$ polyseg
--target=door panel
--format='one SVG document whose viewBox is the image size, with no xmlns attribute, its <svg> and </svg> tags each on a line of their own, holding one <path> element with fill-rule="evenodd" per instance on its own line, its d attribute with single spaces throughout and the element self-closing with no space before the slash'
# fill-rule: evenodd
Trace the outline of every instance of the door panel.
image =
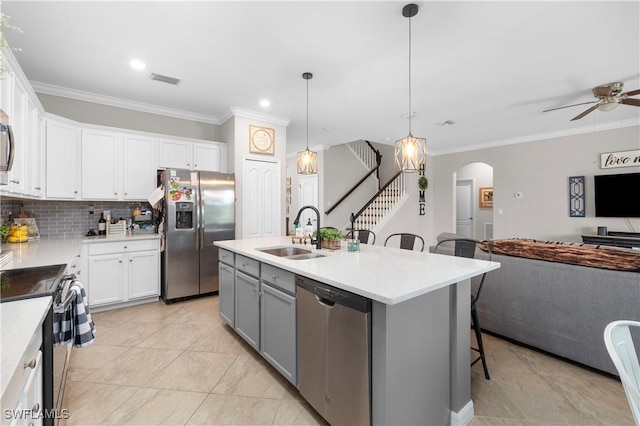
<svg viewBox="0 0 640 426">
<path fill-rule="evenodd" d="M 299 204 L 298 208 L 308 205 L 311 205 L 318 208 L 318 180 L 317 175 L 312 175 L 308 176 L 299 176 Z M 302 214 L 300 220 L 300 225 L 303 226 L 307 224 L 310 218 L 315 230 L 316 226 L 317 217 L 312 210 L 305 210 Z"/>
<path fill-rule="evenodd" d="M 470 180 L 461 180 L 456 182 L 456 233 L 470 238 L 474 238 L 473 225 L 474 206 L 473 199 L 473 182 Z"/>
<path fill-rule="evenodd" d="M 242 232 L 243 238 L 263 237 L 280 235 L 280 226 L 281 206 L 282 202 L 280 188 L 280 162 L 275 162 L 252 160 L 245 160 L 243 167 L 242 226 Z"/>
</svg>

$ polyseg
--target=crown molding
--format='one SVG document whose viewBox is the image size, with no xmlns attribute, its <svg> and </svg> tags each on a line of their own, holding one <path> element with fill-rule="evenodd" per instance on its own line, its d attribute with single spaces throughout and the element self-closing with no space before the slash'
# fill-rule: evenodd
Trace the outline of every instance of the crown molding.
<svg viewBox="0 0 640 426">
<path fill-rule="evenodd" d="M 94 103 L 137 111 L 204 123 L 220 125 L 221 121 L 216 117 L 148 104 L 94 93 L 77 90 L 39 82 L 31 81 L 30 83 L 36 93 L 40 93 Z"/>
<path fill-rule="evenodd" d="M 602 131 L 619 129 L 626 127 L 640 126 L 640 118 L 625 120 L 621 122 L 613 122 L 590 126 L 586 126 L 578 128 L 559 131 L 525 136 L 516 138 L 471 145 L 449 150 L 434 150 L 428 154 L 434 156 L 451 154 L 478 150 L 516 144 L 541 141 L 545 140 L 597 132 Z"/>
<path fill-rule="evenodd" d="M 229 107 L 230 111 L 221 118 L 221 123 L 226 121 L 233 116 L 243 118 L 260 121 L 263 121 L 287 127 L 291 120 L 288 118 L 267 114 L 246 109 L 234 106 Z"/>
</svg>

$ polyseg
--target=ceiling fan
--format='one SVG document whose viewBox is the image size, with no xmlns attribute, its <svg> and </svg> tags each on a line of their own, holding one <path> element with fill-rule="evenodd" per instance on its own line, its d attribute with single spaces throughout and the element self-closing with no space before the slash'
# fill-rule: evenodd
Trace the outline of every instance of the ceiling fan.
<svg viewBox="0 0 640 426">
<path fill-rule="evenodd" d="M 611 111 L 621 104 L 625 104 L 640 107 L 640 99 L 634 99 L 629 97 L 640 94 L 640 89 L 633 90 L 621 94 L 623 84 L 622 82 L 614 82 L 601 85 L 593 88 L 593 94 L 598 100 L 554 108 L 542 111 L 547 112 L 570 107 L 589 104 L 596 104 L 570 120 L 572 121 L 580 119 L 597 109 L 603 111 Z"/>
</svg>

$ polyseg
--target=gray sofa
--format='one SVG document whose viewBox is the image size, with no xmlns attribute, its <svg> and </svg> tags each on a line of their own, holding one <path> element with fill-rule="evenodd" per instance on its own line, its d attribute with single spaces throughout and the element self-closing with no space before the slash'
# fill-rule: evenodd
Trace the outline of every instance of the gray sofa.
<svg viewBox="0 0 640 426">
<path fill-rule="evenodd" d="M 603 337 L 604 328 L 611 321 L 621 319 L 640 321 L 640 273 L 601 269 L 504 255 L 494 254 L 493 260 L 501 263 L 501 268 L 488 273 L 477 307 L 481 328 L 488 331 L 617 376 L 616 370 L 605 348 Z M 488 259 L 488 254 L 477 248 L 477 258 Z M 453 236 L 450 234 L 441 234 L 437 240 Z M 442 252 L 452 255 L 452 250 L 446 247 Z"/>
</svg>

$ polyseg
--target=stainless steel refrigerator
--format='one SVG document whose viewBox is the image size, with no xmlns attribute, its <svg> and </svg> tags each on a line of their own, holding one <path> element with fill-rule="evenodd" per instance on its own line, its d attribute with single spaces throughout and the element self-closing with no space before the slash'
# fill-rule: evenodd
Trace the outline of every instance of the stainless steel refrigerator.
<svg viewBox="0 0 640 426">
<path fill-rule="evenodd" d="M 234 175 L 214 172 L 199 172 L 187 170 L 169 169 L 161 173 L 165 193 L 163 209 L 164 223 L 164 249 L 162 259 L 162 298 L 167 302 L 218 291 L 218 248 L 214 245 L 214 241 L 223 240 L 231 240 L 235 238 L 235 188 Z"/>
</svg>

